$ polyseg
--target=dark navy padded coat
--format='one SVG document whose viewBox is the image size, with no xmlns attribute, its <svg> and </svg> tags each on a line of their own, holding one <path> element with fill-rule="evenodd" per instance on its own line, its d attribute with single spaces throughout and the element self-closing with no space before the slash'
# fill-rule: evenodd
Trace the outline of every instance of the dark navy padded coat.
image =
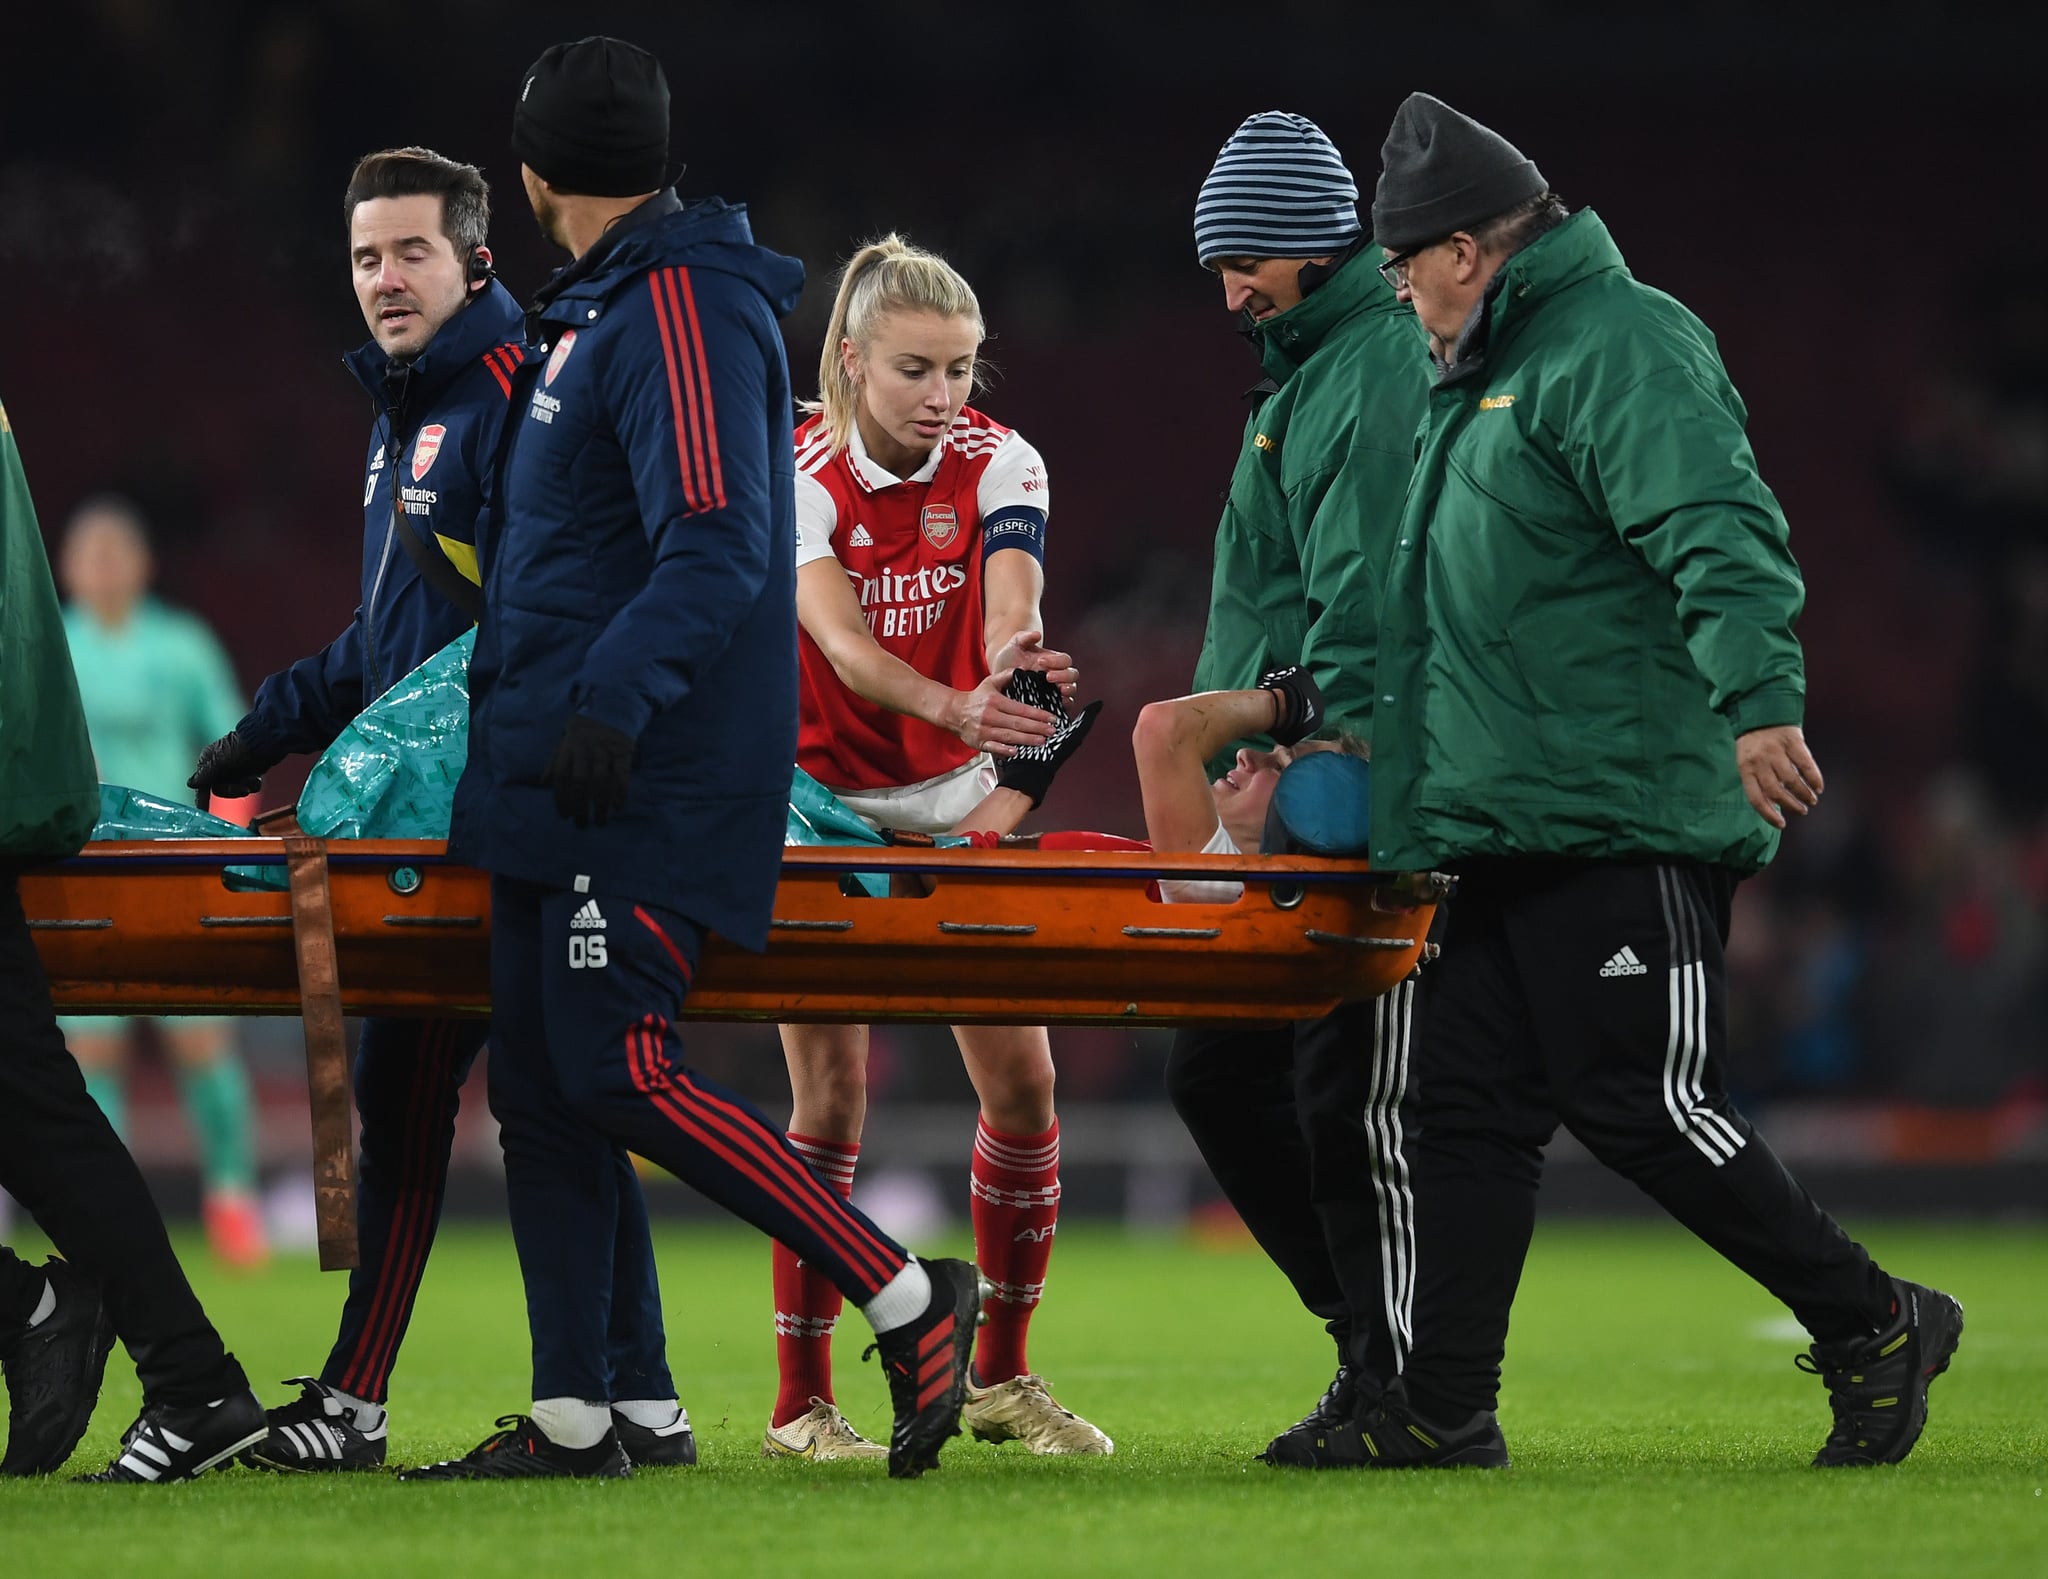
<svg viewBox="0 0 2048 1579">
<path fill-rule="evenodd" d="M 684 206 L 668 191 L 631 212 L 543 291 L 528 320 L 533 347 L 515 385 L 494 533 L 485 547 L 485 609 L 473 662 L 470 758 L 456 797 L 452 851 L 496 873 L 564 889 L 582 886 L 666 906 L 746 947 L 764 948 L 778 873 L 798 720 L 791 389 L 778 320 L 794 306 L 804 278 L 801 263 L 754 245 L 744 210 L 713 199 Z M 606 824 L 579 829 L 558 814 L 543 776 L 572 711 L 634 736 L 636 752 L 624 809 Z"/>
</svg>

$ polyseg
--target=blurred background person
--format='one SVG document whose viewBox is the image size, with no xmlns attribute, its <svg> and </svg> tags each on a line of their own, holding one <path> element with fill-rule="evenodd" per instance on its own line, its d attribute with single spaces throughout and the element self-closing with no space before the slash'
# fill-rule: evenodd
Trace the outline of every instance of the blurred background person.
<svg viewBox="0 0 2048 1579">
<path fill-rule="evenodd" d="M 185 778 L 201 746 L 234 726 L 245 706 L 229 659 L 206 622 L 151 595 L 154 566 L 146 526 L 136 505 L 117 495 L 97 495 L 76 508 L 64 532 L 59 575 L 67 598 L 64 620 L 100 781 L 189 804 Z M 204 1224 L 214 1253 L 232 1267 L 260 1266 L 269 1254 L 257 1188 L 255 1117 L 250 1084 L 228 1019 L 189 1015 L 155 1021 L 198 1147 Z M 126 1082 L 135 1021 L 112 1016 L 65 1016 L 61 1026 L 95 1099 L 122 1138 L 127 1139 Z M 214 812 L 245 822 L 254 800 L 216 803 Z"/>
</svg>

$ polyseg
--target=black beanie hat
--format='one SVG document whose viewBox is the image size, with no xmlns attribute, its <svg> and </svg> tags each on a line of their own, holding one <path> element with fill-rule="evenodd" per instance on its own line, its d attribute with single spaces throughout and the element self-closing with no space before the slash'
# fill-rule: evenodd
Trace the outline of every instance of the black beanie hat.
<svg viewBox="0 0 2048 1579">
<path fill-rule="evenodd" d="M 1549 190 L 1537 166 L 1501 136 L 1430 95 L 1412 93 L 1398 109 L 1382 151 L 1382 168 L 1372 208 L 1373 240 L 1396 253 L 1473 227 Z"/>
<path fill-rule="evenodd" d="M 606 197 L 637 196 L 663 187 L 669 167 L 670 93 L 659 61 L 650 52 L 615 38 L 594 36 L 549 47 L 525 73 L 514 116 L 511 148 L 518 158 L 554 187 L 571 194 Z"/>
</svg>

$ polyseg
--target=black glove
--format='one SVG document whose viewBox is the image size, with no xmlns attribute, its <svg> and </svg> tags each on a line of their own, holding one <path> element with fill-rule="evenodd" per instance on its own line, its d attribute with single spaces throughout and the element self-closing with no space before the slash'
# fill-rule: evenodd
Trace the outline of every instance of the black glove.
<svg viewBox="0 0 2048 1579">
<path fill-rule="evenodd" d="M 1014 670 L 1012 677 L 1004 689 L 1004 694 L 1012 700 L 1050 713 L 1056 721 L 1067 718 L 1068 713 L 1059 687 L 1049 680 L 1043 671 L 1020 668 Z"/>
<path fill-rule="evenodd" d="M 262 774 L 275 764 L 276 759 L 262 756 L 252 751 L 234 730 L 203 747 L 193 774 L 187 779 L 188 787 L 200 792 L 202 809 L 210 796 L 232 799 L 254 794 L 261 786 Z"/>
<path fill-rule="evenodd" d="M 570 819 L 581 829 L 593 821 L 602 826 L 624 806 L 636 743 L 633 736 L 582 714 L 570 715 L 542 781 L 554 788 L 557 814 Z"/>
<path fill-rule="evenodd" d="M 1018 748 L 1010 757 L 998 763 L 998 785 L 1029 795 L 1034 809 L 1041 804 L 1059 768 L 1080 748 L 1103 704 L 1099 701 L 1090 704 L 1072 718 L 1061 717 L 1050 737 L 1041 744 Z"/>
<path fill-rule="evenodd" d="M 1258 689 L 1273 691 L 1279 702 L 1278 716 L 1269 733 L 1278 745 L 1290 747 L 1313 734 L 1322 727 L 1324 720 L 1324 701 L 1321 693 L 1306 667 L 1295 665 L 1269 672 L 1260 679 Z"/>
</svg>

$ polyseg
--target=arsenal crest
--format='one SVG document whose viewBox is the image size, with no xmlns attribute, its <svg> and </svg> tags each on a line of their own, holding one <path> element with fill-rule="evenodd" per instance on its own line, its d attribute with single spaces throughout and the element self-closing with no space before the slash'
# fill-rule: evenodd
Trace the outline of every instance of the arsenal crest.
<svg viewBox="0 0 2048 1579">
<path fill-rule="evenodd" d="M 930 545 L 936 549 L 944 549 L 957 537 L 958 523 L 955 509 L 950 505 L 928 505 L 922 508 L 920 522 L 922 533 Z"/>
<path fill-rule="evenodd" d="M 445 426 L 436 424 L 423 427 L 418 434 L 411 462 L 411 473 L 416 483 L 422 481 L 435 462 L 446 431 Z"/>
<path fill-rule="evenodd" d="M 566 330 L 561 334 L 550 355 L 544 370 L 544 384 L 551 384 L 568 358 L 576 341 L 577 335 L 575 330 Z"/>
</svg>

